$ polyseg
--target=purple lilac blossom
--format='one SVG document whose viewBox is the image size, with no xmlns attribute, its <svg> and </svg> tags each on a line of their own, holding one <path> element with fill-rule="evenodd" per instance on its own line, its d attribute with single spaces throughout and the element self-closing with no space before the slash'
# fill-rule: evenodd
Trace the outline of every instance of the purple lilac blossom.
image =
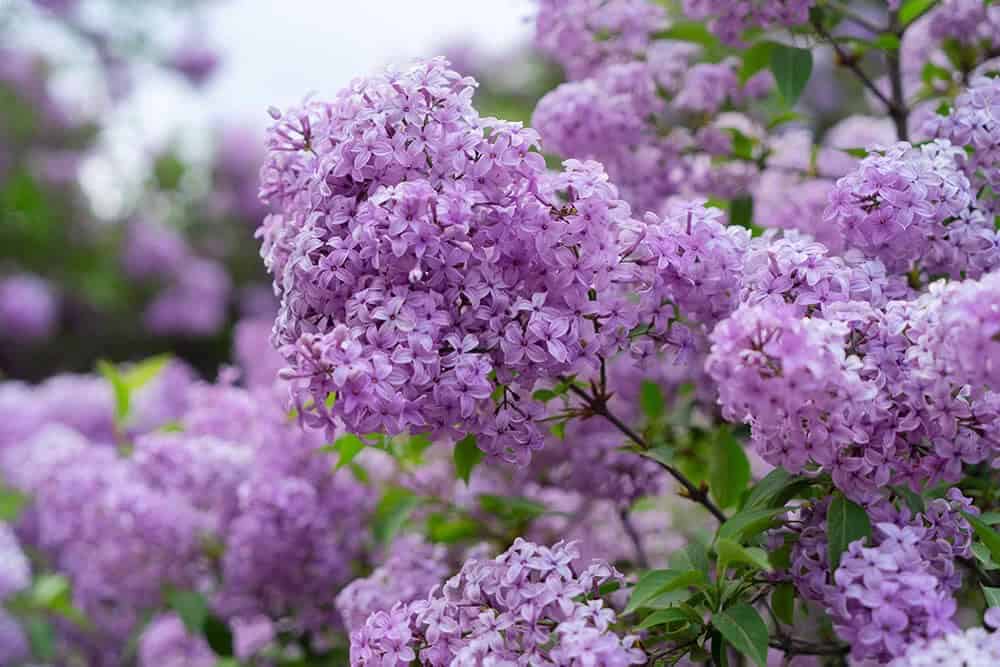
<svg viewBox="0 0 1000 667">
<path fill-rule="evenodd" d="M 427 665 L 476 664 L 515 660 L 534 664 L 576 666 L 602 664 L 643 664 L 647 657 L 636 645 L 637 636 L 617 636 L 610 628 L 617 615 L 596 593 L 599 585 L 622 577 L 612 566 L 597 560 L 583 568 L 573 566 L 579 555 L 572 544 L 559 543 L 550 548 L 517 539 L 509 550 L 494 559 L 472 558 L 465 563 L 460 572 L 423 599 L 372 614 L 361 628 L 351 634 L 351 666 L 375 665 L 403 667 L 418 658 Z"/>
<path fill-rule="evenodd" d="M 59 310 L 58 301 L 51 286 L 43 278 L 30 274 L 20 274 L 0 278 L 0 338 L 9 340 L 29 341 L 46 339 L 53 334 L 58 324 Z"/>
<path fill-rule="evenodd" d="M 139 663 L 140 667 L 212 667 L 218 663 L 219 659 L 212 651 L 204 638 L 190 635 L 180 617 L 175 614 L 167 614 L 153 619 L 142 633 L 138 648 Z"/>
<path fill-rule="evenodd" d="M 638 324 L 623 291 L 636 271 L 621 240 L 631 222 L 630 211 L 597 163 L 568 160 L 562 173 L 546 173 L 535 133 L 518 125 L 479 117 L 469 101 L 476 83 L 453 72 L 439 59 L 353 83 L 333 104 L 314 101 L 279 118 L 270 132 L 271 156 L 262 173 L 262 194 L 275 211 L 262 225 L 263 255 L 282 299 L 274 339 L 291 367 L 285 377 L 294 383 L 296 403 L 308 422 L 329 427 L 339 418 L 354 432 L 383 431 L 391 435 L 412 429 L 437 437 L 458 436 L 454 423 L 476 434 L 482 450 L 523 465 L 544 439 L 533 421 L 541 406 L 522 400 L 537 380 L 592 370 L 598 354 L 614 352 L 622 334 Z M 501 385 L 505 386 L 497 404 L 490 396 Z M 332 392 L 338 395 L 332 408 L 325 407 Z"/>
<path fill-rule="evenodd" d="M 758 27 L 767 28 L 798 25 L 807 22 L 809 18 L 809 10 L 814 4 L 814 0 L 683 0 L 683 11 L 689 18 L 697 20 L 709 20 L 709 27 L 725 42 L 732 45 L 740 45 L 742 33 L 749 28 Z"/>
</svg>

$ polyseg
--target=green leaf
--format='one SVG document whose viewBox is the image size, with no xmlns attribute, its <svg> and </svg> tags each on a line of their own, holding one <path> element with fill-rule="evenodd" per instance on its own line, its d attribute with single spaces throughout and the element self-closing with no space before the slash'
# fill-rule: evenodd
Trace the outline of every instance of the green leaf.
<svg viewBox="0 0 1000 667">
<path fill-rule="evenodd" d="M 644 457 L 649 458 L 667 466 L 672 466 L 676 457 L 674 450 L 667 446 L 661 446 L 646 450 L 640 449 L 636 446 L 635 452 Z"/>
<path fill-rule="evenodd" d="M 755 44 L 744 52 L 741 66 L 739 72 L 739 80 L 741 85 L 746 83 L 751 77 L 769 66 L 772 51 L 775 46 L 775 42 L 763 41 Z"/>
<path fill-rule="evenodd" d="M 712 495 L 721 507 L 725 508 L 733 506 L 739 501 L 750 479 L 751 472 L 750 465 L 742 445 L 728 428 L 721 426 L 716 432 L 709 465 L 709 487 Z"/>
<path fill-rule="evenodd" d="M 1000 564 L 996 563 L 991 557 L 989 549 L 982 543 L 977 542 L 972 544 L 971 548 L 975 557 L 982 565 L 987 570 L 996 570 L 1000 569 Z"/>
<path fill-rule="evenodd" d="M 703 545 L 693 542 L 682 549 L 673 552 L 669 558 L 669 565 L 671 569 L 683 571 L 690 570 L 707 573 L 709 568 L 709 562 L 707 552 Z"/>
<path fill-rule="evenodd" d="M 784 511 L 782 507 L 778 508 L 754 509 L 744 509 L 728 519 L 725 523 L 720 526 L 718 533 L 718 537 L 732 540 L 741 544 L 748 536 L 760 534 L 774 523 L 776 515 Z"/>
<path fill-rule="evenodd" d="M 695 625 L 700 626 L 702 622 L 701 618 L 691 610 L 686 610 L 680 607 L 672 607 L 665 609 L 656 611 L 646 616 L 643 620 L 636 628 L 640 630 L 646 629 L 660 625 Z"/>
<path fill-rule="evenodd" d="M 167 598 L 168 604 L 178 615 L 191 635 L 201 636 L 209 613 L 207 602 L 201 594 L 192 591 L 176 590 L 168 593 Z"/>
<path fill-rule="evenodd" d="M 453 459 L 457 478 L 461 479 L 467 484 L 469 483 L 471 472 L 476 465 L 483 459 L 483 452 L 478 448 L 475 435 L 469 434 L 456 443 L 453 453 Z"/>
<path fill-rule="evenodd" d="M 786 104 L 790 107 L 795 105 L 806 86 L 811 75 L 813 60 L 811 51 L 776 43 L 770 54 L 770 66 L 780 93 Z"/>
<path fill-rule="evenodd" d="M 892 487 L 895 493 L 902 498 L 911 511 L 915 513 L 920 513 L 925 511 L 925 503 L 922 497 L 907 487 L 903 486 Z"/>
<path fill-rule="evenodd" d="M 473 538 L 479 535 L 480 524 L 472 519 L 465 517 L 450 519 L 439 513 L 428 516 L 426 530 L 428 538 L 431 542 L 450 544 L 466 539 Z"/>
<path fill-rule="evenodd" d="M 647 380 L 643 380 L 640 387 L 640 405 L 645 415 L 651 419 L 655 419 L 661 416 L 665 410 L 665 402 L 661 387 L 657 384 Z"/>
<path fill-rule="evenodd" d="M 770 571 L 771 567 L 766 554 L 761 548 L 746 548 L 731 540 L 724 538 L 719 538 L 715 544 L 715 550 L 718 557 L 717 570 L 719 580 L 729 565 L 733 563 L 741 563 L 758 570 Z"/>
<path fill-rule="evenodd" d="M 753 207 L 753 199 L 750 195 L 731 200 L 729 207 L 729 219 L 730 224 L 752 229 Z"/>
<path fill-rule="evenodd" d="M 717 47 L 720 43 L 718 38 L 714 34 L 710 32 L 705 24 L 701 22 L 692 21 L 690 22 L 679 22 L 675 23 L 668 29 L 654 34 L 653 39 L 668 39 L 696 43 L 708 48 Z"/>
<path fill-rule="evenodd" d="M 986 601 L 987 607 L 1000 607 L 1000 588 L 989 587 L 985 586 L 981 586 Z"/>
<path fill-rule="evenodd" d="M 336 440 L 333 447 L 339 455 L 338 461 L 335 466 L 336 471 L 350 464 L 353 460 L 365 447 L 365 443 L 361 438 L 354 434 L 345 434 Z"/>
<path fill-rule="evenodd" d="M 864 148 L 846 148 L 844 149 L 837 149 L 853 157 L 863 159 L 869 155 L 868 151 Z"/>
<path fill-rule="evenodd" d="M 743 510 L 767 509 L 783 507 L 793 495 L 809 485 L 809 480 L 794 476 L 780 468 L 775 468 L 752 487 Z"/>
<path fill-rule="evenodd" d="M 768 130 L 773 130 L 786 123 L 798 120 L 803 119 L 802 115 L 793 111 L 784 111 L 776 115 L 768 122 L 767 127 Z"/>
<path fill-rule="evenodd" d="M 902 26 L 907 26 L 921 16 L 935 4 L 938 0 L 907 0 L 900 5 L 899 14 L 899 21 Z"/>
<path fill-rule="evenodd" d="M 771 599 L 772 608 L 779 620 L 788 625 L 794 625 L 794 619 L 795 590 L 793 585 L 788 583 L 781 583 L 775 587 L 772 592 Z"/>
<path fill-rule="evenodd" d="M 480 506 L 483 510 L 507 522 L 517 524 L 528 522 L 542 515 L 547 511 L 545 506 L 533 500 L 527 498 L 514 496 L 504 496 L 488 494 L 481 494 L 478 498 Z"/>
<path fill-rule="evenodd" d="M 711 650 L 712 660 L 711 664 L 715 667 L 727 667 L 729 666 L 727 645 L 721 633 L 717 631 L 712 631 Z"/>
<path fill-rule="evenodd" d="M 864 509 L 838 493 L 834 497 L 830 505 L 827 516 L 828 548 L 828 556 L 831 572 L 835 571 L 839 566 L 842 554 L 852 542 L 861 539 L 867 539 L 871 537 L 871 522 Z"/>
<path fill-rule="evenodd" d="M 754 608 L 745 603 L 741 603 L 713 616 L 712 624 L 734 648 L 751 659 L 760 667 L 766 667 L 769 637 L 767 626 Z"/>
<path fill-rule="evenodd" d="M 692 570 L 684 571 L 667 569 L 647 571 L 641 576 L 633 589 L 624 613 L 628 614 L 643 607 L 662 594 L 695 585 L 704 584 L 707 580 L 704 573 Z"/>
<path fill-rule="evenodd" d="M 385 491 L 376 508 L 371 523 L 374 538 L 378 544 L 388 544 L 394 537 L 406 522 L 412 512 L 420 503 L 421 499 L 408 490 L 398 487 L 390 487 Z"/>
<path fill-rule="evenodd" d="M 122 424 L 126 419 L 130 410 L 130 393 L 123 377 L 116 366 L 104 360 L 99 360 L 97 364 L 97 368 L 101 375 L 111 384 L 115 401 L 115 418 L 117 423 Z"/>
<path fill-rule="evenodd" d="M 897 35 L 890 33 L 884 33 L 877 36 L 872 42 L 876 47 L 884 51 L 898 51 L 902 45 L 900 39 Z"/>
<path fill-rule="evenodd" d="M 207 618 L 203 626 L 204 636 L 211 649 L 219 656 L 226 657 L 230 657 L 234 655 L 234 645 L 233 634 L 227 622 L 211 613 Z"/>
<path fill-rule="evenodd" d="M 34 658 L 47 661 L 52 660 L 55 656 L 55 631 L 51 624 L 43 618 L 38 616 L 33 616 L 25 620 L 25 627 L 28 637 L 32 655 Z"/>
<path fill-rule="evenodd" d="M 171 359 L 170 355 L 159 355 L 134 364 L 124 370 L 105 360 L 98 360 L 97 368 L 101 375 L 111 384 L 115 401 L 115 414 L 116 422 L 120 425 L 126 422 L 131 410 L 131 399 L 135 392 L 154 379 Z"/>
<path fill-rule="evenodd" d="M 988 550 L 992 560 L 996 563 L 1000 563 L 1000 534 L 986 523 L 976 516 L 967 513 L 963 513 L 982 543 Z"/>
<path fill-rule="evenodd" d="M 25 506 L 28 502 L 28 497 L 12 488 L 7 487 L 0 483 L 0 521 L 13 522 L 17 519 Z"/>
</svg>

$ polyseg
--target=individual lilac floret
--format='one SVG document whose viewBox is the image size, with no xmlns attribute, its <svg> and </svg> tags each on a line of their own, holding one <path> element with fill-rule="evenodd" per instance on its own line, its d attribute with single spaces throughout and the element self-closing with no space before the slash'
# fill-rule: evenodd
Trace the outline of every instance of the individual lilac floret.
<svg viewBox="0 0 1000 667">
<path fill-rule="evenodd" d="M 420 663 L 438 667 L 453 664 L 555 664 L 572 666 L 641 664 L 647 660 L 644 652 L 636 646 L 636 636 L 619 637 L 611 629 L 617 613 L 600 598 L 597 587 L 608 581 L 621 581 L 621 575 L 604 562 L 596 561 L 584 568 L 574 565 L 579 555 L 572 544 L 559 543 L 550 548 L 517 539 L 509 550 L 492 560 L 474 558 L 467 561 L 460 572 L 426 598 L 371 615 L 362 627 L 351 634 L 351 666 L 403 667 L 419 657 Z"/>
<path fill-rule="evenodd" d="M 814 0 L 684 0 L 683 7 L 685 14 L 690 18 L 700 20 L 709 20 L 710 29 L 725 42 L 736 45 L 740 44 L 742 34 L 747 28 L 760 27 L 766 28 L 797 25 L 807 22 L 809 17 L 809 10 L 814 4 Z"/>
<path fill-rule="evenodd" d="M 204 638 L 190 634 L 177 614 L 167 614 L 154 618 L 144 630 L 139 642 L 138 654 L 140 667 L 212 667 L 218 663 L 219 659 L 212 651 Z"/>
<path fill-rule="evenodd" d="M 0 339 L 24 341 L 33 341 L 45 339 L 52 335 L 58 323 L 58 301 L 49 284 L 41 278 L 30 274 L 19 274 L 0 279 Z"/>
<path fill-rule="evenodd" d="M 562 173 L 546 173 L 535 133 L 516 124 L 479 117 L 470 100 L 476 83 L 448 69 L 445 60 L 437 59 L 354 83 L 331 103 L 313 102 L 280 118 L 270 132 L 271 157 L 262 174 L 262 193 L 275 211 L 262 225 L 263 253 L 282 300 L 274 337 L 289 365 L 297 403 L 305 422 L 333 428 L 340 418 L 351 432 L 428 432 L 437 438 L 475 432 L 482 450 L 522 464 L 543 441 L 533 419 L 540 407 L 525 400 L 537 380 L 591 370 L 599 354 L 611 354 L 637 322 L 623 288 L 632 282 L 635 268 L 621 239 L 632 218 L 598 163 L 568 161 Z"/>
<path fill-rule="evenodd" d="M 667 27 L 666 12 L 658 3 L 646 0 L 541 0 L 536 22 L 535 43 L 540 51 L 563 66 L 571 80 L 589 76 L 601 67 L 608 64 L 633 61 L 648 48 L 653 34 Z"/>
<path fill-rule="evenodd" d="M 888 663 L 889 667 L 983 667 L 1000 664 L 1000 633 L 980 627 L 976 627 L 963 631 L 958 631 L 927 641 L 920 641 L 908 647 L 905 654 Z"/>
<path fill-rule="evenodd" d="M 856 171 L 838 180 L 830 195 L 830 202 L 824 219 L 841 230 L 848 244 L 882 260 L 889 271 L 905 273 L 938 245 L 950 243 L 948 222 L 962 217 L 972 201 L 970 181 L 960 169 L 957 160 L 964 152 L 943 139 L 916 148 L 903 141 L 887 148 L 877 148 L 862 161 Z M 966 267 L 948 267 L 954 272 Z"/>
</svg>

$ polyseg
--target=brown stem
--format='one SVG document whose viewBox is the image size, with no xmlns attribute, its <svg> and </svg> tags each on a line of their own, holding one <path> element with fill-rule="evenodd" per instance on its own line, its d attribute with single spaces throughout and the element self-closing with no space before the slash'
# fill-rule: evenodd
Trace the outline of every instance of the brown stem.
<svg viewBox="0 0 1000 667">
<path fill-rule="evenodd" d="M 569 390 L 581 398 L 592 414 L 601 416 L 614 425 L 620 431 L 644 450 L 649 450 L 653 447 L 641 436 L 608 409 L 606 398 L 589 394 L 570 380 L 563 379 L 569 385 Z M 727 517 L 717 505 L 710 499 L 706 490 L 697 486 L 682 473 L 671 465 L 658 460 L 658 463 L 685 489 L 687 498 L 704 506 L 720 523 L 726 521 Z"/>
<path fill-rule="evenodd" d="M 888 110 L 896 129 L 898 141 L 908 141 L 908 119 L 909 111 L 906 104 L 903 87 L 900 55 L 898 51 L 887 50 L 886 55 L 892 100 Z M 901 39 L 905 30 L 900 23 L 898 10 L 891 10 L 889 14 L 890 30 Z"/>
<path fill-rule="evenodd" d="M 650 565 L 643 545 L 642 540 L 631 519 L 628 508 L 620 508 L 619 514 L 624 530 L 633 544 L 636 554 L 636 563 L 642 569 L 649 569 Z"/>
</svg>

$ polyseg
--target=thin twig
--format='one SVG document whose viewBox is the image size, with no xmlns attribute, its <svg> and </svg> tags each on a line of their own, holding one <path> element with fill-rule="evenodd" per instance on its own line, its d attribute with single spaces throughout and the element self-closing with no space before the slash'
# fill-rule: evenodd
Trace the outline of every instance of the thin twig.
<svg viewBox="0 0 1000 667">
<path fill-rule="evenodd" d="M 608 409 L 606 397 L 591 395 L 568 379 L 563 380 L 568 384 L 569 390 L 581 398 L 592 414 L 601 416 L 614 425 L 620 431 L 644 450 L 649 450 L 653 447 L 641 436 Z M 720 523 L 726 521 L 727 517 L 717 505 L 710 499 L 706 490 L 697 486 L 682 473 L 671 465 L 661 461 L 657 461 L 671 476 L 683 486 L 686 493 L 685 497 L 704 506 Z"/>
<path fill-rule="evenodd" d="M 636 553 L 636 561 L 641 569 L 649 569 L 650 565 L 643 545 L 642 540 L 631 519 L 628 508 L 623 507 L 619 511 L 619 515 L 624 529 L 629 538 L 632 542 Z"/>
<path fill-rule="evenodd" d="M 831 44 L 835 50 L 841 63 L 852 71 L 866 88 L 885 106 L 892 115 L 894 107 L 893 101 L 886 96 L 876 85 L 858 63 L 856 57 L 848 53 L 838 41 L 829 33 L 818 19 L 813 19 L 813 25 L 820 37 Z"/>
<path fill-rule="evenodd" d="M 895 126 L 898 141 L 908 141 L 908 119 L 909 111 L 906 104 L 903 87 L 901 62 L 898 51 L 886 50 L 886 59 L 892 99 L 888 110 Z M 901 25 L 899 17 L 899 10 L 889 10 L 890 30 L 901 39 L 905 30 Z"/>
</svg>

